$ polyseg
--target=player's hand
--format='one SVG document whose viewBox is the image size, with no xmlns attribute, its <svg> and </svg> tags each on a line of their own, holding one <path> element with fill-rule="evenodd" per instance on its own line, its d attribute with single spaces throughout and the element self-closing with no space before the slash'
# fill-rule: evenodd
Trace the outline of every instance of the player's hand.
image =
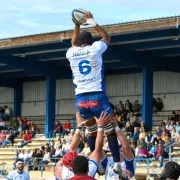
<svg viewBox="0 0 180 180">
<path fill-rule="evenodd" d="M 77 126 L 81 126 L 81 127 L 85 125 L 86 125 L 86 123 L 87 121 L 82 118 L 79 112 L 76 112 L 76 118 Z"/>
<path fill-rule="evenodd" d="M 86 23 L 82 24 L 83 26 L 92 25 L 94 28 L 96 25 L 96 23 L 93 17 L 93 15 L 90 11 L 86 11 L 85 14 L 86 19 L 87 19 Z"/>
<path fill-rule="evenodd" d="M 110 118 L 110 122 L 113 126 L 114 127 L 118 126 L 118 124 L 117 119 L 115 115 L 112 115 Z"/>
<path fill-rule="evenodd" d="M 80 26 L 76 21 L 72 18 L 73 23 L 77 26 Z"/>
<path fill-rule="evenodd" d="M 104 126 L 108 124 L 109 122 L 110 115 L 106 115 L 107 113 L 106 112 L 102 112 L 99 118 L 94 117 L 98 126 Z"/>
</svg>

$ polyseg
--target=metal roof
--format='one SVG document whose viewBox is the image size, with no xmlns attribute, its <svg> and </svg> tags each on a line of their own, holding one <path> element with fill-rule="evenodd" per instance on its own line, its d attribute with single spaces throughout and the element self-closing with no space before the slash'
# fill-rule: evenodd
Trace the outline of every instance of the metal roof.
<svg viewBox="0 0 180 180">
<path fill-rule="evenodd" d="M 142 71 L 143 67 L 152 66 L 154 71 L 158 71 L 162 70 L 180 72 L 179 64 L 180 65 L 179 59 L 180 55 L 180 41 L 179 16 L 163 18 L 149 20 L 139 21 L 103 26 L 111 36 L 111 44 L 109 49 L 104 55 L 105 75 L 138 72 Z M 70 46 L 70 41 L 72 34 L 72 30 L 64 31 L 27 36 L 4 39 L 0 40 L 0 85 L 11 84 L 13 78 L 13 82 L 35 80 L 43 79 L 46 76 L 54 75 L 58 78 L 71 78 L 71 72 L 68 61 L 65 56 L 67 50 Z M 97 32 L 92 27 L 87 30 L 91 32 L 95 40 L 99 39 Z"/>
</svg>

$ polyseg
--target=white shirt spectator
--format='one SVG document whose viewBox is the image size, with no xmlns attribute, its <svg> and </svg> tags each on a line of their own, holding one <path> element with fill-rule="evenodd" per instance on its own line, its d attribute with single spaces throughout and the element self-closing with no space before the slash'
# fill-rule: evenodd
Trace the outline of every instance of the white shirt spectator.
<svg viewBox="0 0 180 180">
<path fill-rule="evenodd" d="M 5 126 L 5 122 L 3 120 L 1 123 L 0 121 L 0 126 Z"/>
<path fill-rule="evenodd" d="M 5 111 L 5 113 L 7 116 L 11 116 L 9 108 L 8 107 Z"/>
<path fill-rule="evenodd" d="M 27 153 L 27 151 L 24 155 L 24 160 L 28 159 L 32 157 L 32 153 L 31 152 Z"/>
<path fill-rule="evenodd" d="M 55 154 L 54 153 L 53 157 L 62 156 L 62 149 L 56 149 Z"/>
<path fill-rule="evenodd" d="M 18 154 L 18 158 L 23 159 L 24 159 L 25 155 L 25 154 L 21 152 L 21 153 Z"/>
<path fill-rule="evenodd" d="M 48 152 L 46 153 L 45 153 L 43 157 L 43 161 L 49 161 L 50 163 L 50 153 Z"/>
<path fill-rule="evenodd" d="M 16 171 L 18 170 L 15 170 L 13 171 L 8 175 L 7 180 L 30 180 L 30 177 L 28 173 L 24 171 L 22 171 L 24 172 L 20 174 Z"/>
</svg>

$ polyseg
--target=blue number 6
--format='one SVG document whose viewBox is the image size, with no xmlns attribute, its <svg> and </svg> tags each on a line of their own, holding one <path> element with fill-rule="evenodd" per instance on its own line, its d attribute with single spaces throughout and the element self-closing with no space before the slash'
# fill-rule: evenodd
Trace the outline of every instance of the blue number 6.
<svg viewBox="0 0 180 180">
<path fill-rule="evenodd" d="M 91 63 L 87 60 L 82 60 L 79 64 L 79 71 L 81 74 L 86 75 L 90 73 L 91 71 L 91 66 L 89 64 Z"/>
</svg>

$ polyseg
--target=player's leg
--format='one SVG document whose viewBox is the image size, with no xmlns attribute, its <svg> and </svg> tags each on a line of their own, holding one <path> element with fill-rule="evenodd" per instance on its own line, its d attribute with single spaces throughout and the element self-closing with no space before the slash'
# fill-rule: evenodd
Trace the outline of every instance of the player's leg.
<svg viewBox="0 0 180 180">
<path fill-rule="evenodd" d="M 113 157 L 114 163 L 114 170 L 117 171 L 121 171 L 120 166 L 120 162 L 119 147 L 117 137 L 113 127 L 110 123 L 103 127 L 104 128 L 104 132 L 106 133 L 109 146 L 111 152 Z M 111 114 L 112 112 L 112 110 L 109 102 L 109 98 L 103 93 L 98 93 L 96 94 L 98 102 L 98 106 L 93 108 L 91 108 L 92 113 L 93 111 L 94 116 L 99 117 L 102 111 L 106 112 L 107 114 Z"/>
</svg>

